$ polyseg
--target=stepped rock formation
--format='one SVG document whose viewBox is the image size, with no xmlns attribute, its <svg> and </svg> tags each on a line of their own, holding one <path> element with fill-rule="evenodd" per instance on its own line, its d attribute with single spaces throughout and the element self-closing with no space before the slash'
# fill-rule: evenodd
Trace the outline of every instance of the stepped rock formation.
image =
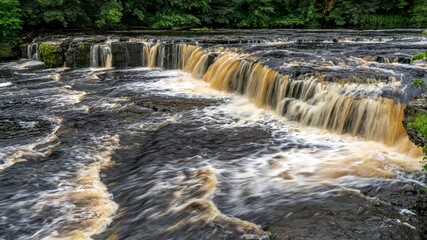
<svg viewBox="0 0 427 240">
<path fill-rule="evenodd" d="M 143 38 L 93 36 L 50 39 L 36 38 L 36 42 L 22 46 L 22 56 L 35 60 L 43 60 L 39 50 L 41 44 L 54 46 L 65 62 L 65 66 L 73 68 L 96 67 L 117 68 L 140 67 L 159 67 L 167 69 L 180 69 L 208 82 L 216 89 L 245 95 L 259 107 L 267 107 L 288 118 L 306 125 L 327 129 L 340 134 L 349 134 L 390 144 L 405 136 L 401 122 L 403 117 L 403 103 L 414 96 L 410 93 L 399 93 L 398 84 L 409 80 L 399 79 L 399 74 L 389 73 L 394 70 L 376 70 L 376 61 L 388 67 L 390 63 L 409 64 L 411 55 L 400 52 L 393 55 L 387 51 L 392 48 L 404 48 L 400 39 L 390 38 L 373 39 L 349 36 L 339 39 L 285 39 L 277 38 L 277 42 L 290 42 L 284 45 L 265 44 L 266 40 L 253 36 L 252 40 L 245 41 L 242 37 L 217 36 L 213 38 L 166 37 L 162 36 Z M 333 48 L 344 48 L 349 40 L 358 43 L 371 40 L 374 48 L 377 41 L 394 42 L 377 51 L 377 56 L 366 55 L 366 50 L 358 48 L 350 49 L 343 57 L 329 56 L 325 54 L 313 55 L 308 52 L 288 51 L 294 47 L 298 49 L 322 48 L 323 45 Z M 406 70 L 418 75 L 423 74 L 421 69 Z M 413 130 L 409 129 L 409 134 L 414 141 Z M 369 71 L 362 66 L 369 65 Z M 385 84 L 389 86 L 378 87 Z M 347 66 L 348 70 L 342 71 Z"/>
</svg>

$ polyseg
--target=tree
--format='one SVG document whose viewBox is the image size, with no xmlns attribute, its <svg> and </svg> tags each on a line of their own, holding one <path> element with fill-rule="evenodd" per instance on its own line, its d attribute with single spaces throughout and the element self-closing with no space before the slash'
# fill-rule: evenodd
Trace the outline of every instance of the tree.
<svg viewBox="0 0 427 240">
<path fill-rule="evenodd" d="M 123 15 L 122 10 L 123 12 L 123 8 L 121 2 L 116 0 L 110 0 L 105 3 L 101 5 L 101 7 L 100 12 L 97 19 L 95 23 L 96 27 L 101 28 L 111 28 L 118 25 L 121 21 Z"/>
<path fill-rule="evenodd" d="M 20 5 L 18 0 L 0 0 L 0 42 L 7 42 L 13 40 L 19 33 L 21 29 L 22 22 L 21 17 L 21 10 Z"/>
<path fill-rule="evenodd" d="M 321 11 L 323 6 L 315 0 L 302 0 L 298 1 L 286 0 L 277 0 L 276 6 L 276 16 L 274 25 L 282 27 L 302 27 L 306 26 L 315 27 L 320 27 L 319 21 L 322 17 Z"/>
<path fill-rule="evenodd" d="M 144 1 L 138 0 L 129 0 L 123 2 L 123 18 L 125 22 L 123 23 L 133 26 L 142 25 L 146 25 L 145 21 L 148 15 L 146 10 L 147 6 L 147 5 Z"/>
<path fill-rule="evenodd" d="M 239 0 L 235 3 L 239 6 L 236 8 L 240 10 L 236 12 L 237 27 L 249 28 L 253 27 L 258 28 L 265 28 L 270 26 L 272 17 L 275 11 L 271 0 Z"/>
<path fill-rule="evenodd" d="M 357 2 L 349 0 L 337 0 L 335 4 L 332 9 L 326 17 L 326 19 L 332 26 L 334 25 L 340 27 L 346 26 L 348 27 L 361 26 L 367 21 L 369 14 L 375 13 L 378 8 L 377 4 L 373 1 L 362 0 Z"/>
<path fill-rule="evenodd" d="M 427 26 L 427 1 L 423 0 L 415 0 L 414 3 L 412 10 L 412 20 L 419 26 L 417 27 Z"/>
</svg>

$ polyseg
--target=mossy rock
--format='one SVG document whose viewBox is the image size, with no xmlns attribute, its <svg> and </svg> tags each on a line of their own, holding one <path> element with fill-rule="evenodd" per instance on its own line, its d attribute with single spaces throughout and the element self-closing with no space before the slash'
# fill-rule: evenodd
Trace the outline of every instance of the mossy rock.
<svg viewBox="0 0 427 240">
<path fill-rule="evenodd" d="M 17 44 L 18 43 L 0 43 L 0 61 L 18 59 L 20 54 L 19 47 Z"/>
<path fill-rule="evenodd" d="M 6 59 L 12 57 L 12 46 L 8 43 L 0 43 L 0 59 Z"/>
<path fill-rule="evenodd" d="M 426 30 L 421 33 L 425 36 L 427 36 L 427 30 Z"/>
<path fill-rule="evenodd" d="M 67 67 L 80 68 L 89 67 L 90 65 L 90 49 L 92 44 L 87 42 L 73 42 L 71 46 L 68 50 L 66 54 L 66 65 Z"/>
<path fill-rule="evenodd" d="M 21 44 L 20 46 L 21 56 L 23 58 L 29 58 L 28 56 L 27 47 L 28 49 L 28 45 L 26 42 L 25 44 Z"/>
<path fill-rule="evenodd" d="M 54 68 L 63 66 L 63 62 L 62 57 L 58 49 L 58 47 L 53 44 L 47 43 L 43 43 L 39 45 L 39 50 L 41 58 L 41 59 L 44 63 L 45 68 Z"/>
</svg>

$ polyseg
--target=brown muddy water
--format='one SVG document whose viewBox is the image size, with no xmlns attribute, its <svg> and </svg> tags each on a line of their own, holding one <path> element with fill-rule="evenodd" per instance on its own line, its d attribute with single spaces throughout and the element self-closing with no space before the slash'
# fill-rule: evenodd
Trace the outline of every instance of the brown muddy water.
<svg viewBox="0 0 427 240">
<path fill-rule="evenodd" d="M 159 41 L 151 41 L 135 32 L 129 41 L 143 44 L 140 67 L 122 68 L 113 65 L 117 58 L 111 50 L 111 44 L 121 40 L 112 36 L 105 42 L 91 46 L 91 68 L 27 69 L 30 59 L 0 64 L 0 239 L 426 239 L 425 173 L 420 172 L 422 154 L 408 139 L 402 125 L 404 104 L 420 91 L 411 88 L 411 80 L 415 78 L 427 79 L 426 66 L 421 63 L 408 64 L 405 59 L 422 49 L 427 49 L 427 40 L 414 31 L 282 31 L 277 30 L 235 33 L 221 32 L 204 36 L 161 36 Z M 40 60 L 34 43 L 28 50 L 32 60 Z"/>
</svg>

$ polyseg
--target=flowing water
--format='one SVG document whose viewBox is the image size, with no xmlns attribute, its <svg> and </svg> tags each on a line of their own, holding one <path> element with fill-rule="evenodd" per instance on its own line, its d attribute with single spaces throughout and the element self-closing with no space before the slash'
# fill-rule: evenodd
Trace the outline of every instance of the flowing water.
<svg viewBox="0 0 427 240">
<path fill-rule="evenodd" d="M 272 37 L 276 32 L 259 32 L 246 39 L 244 34 L 222 32 L 220 36 L 192 36 L 191 40 L 200 43 L 172 43 L 167 40 L 158 42 L 136 37 L 129 40 L 142 43 L 141 66 L 134 68 L 114 68 L 113 40 L 95 44 L 90 48 L 91 68 L 35 70 L 24 69 L 25 61 L 0 64 L 0 239 L 377 239 L 424 239 L 426 232 L 425 198 L 422 191 L 426 183 L 425 174 L 419 172 L 422 155 L 408 140 L 401 122 L 406 101 L 416 94 L 410 83 L 413 78 L 427 78 L 426 66 L 403 64 L 404 59 L 427 46 L 427 40 L 411 32 L 304 32 L 296 31 Z M 126 49 L 126 67 L 129 63 L 131 52 Z M 35 54 L 31 44 L 28 56 Z"/>
</svg>

